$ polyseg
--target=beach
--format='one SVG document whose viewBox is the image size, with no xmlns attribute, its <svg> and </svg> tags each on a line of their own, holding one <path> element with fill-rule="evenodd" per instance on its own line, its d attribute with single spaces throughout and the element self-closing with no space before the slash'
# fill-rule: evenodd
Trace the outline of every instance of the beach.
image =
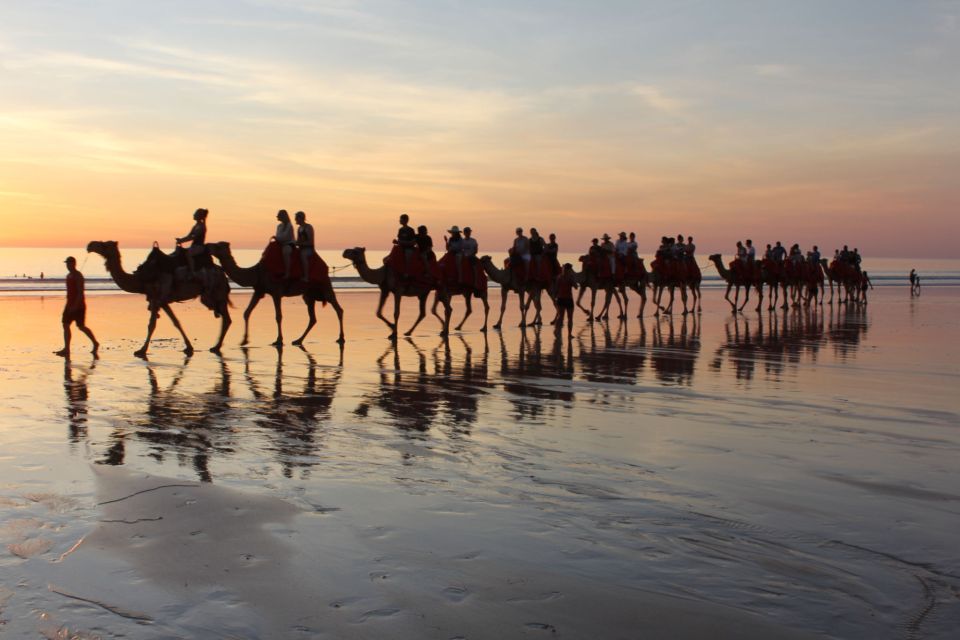
<svg viewBox="0 0 960 640">
<path fill-rule="evenodd" d="M 483 334 L 480 304 L 461 331 L 441 339 L 437 320 L 429 315 L 410 338 L 390 343 L 371 291 L 338 291 L 345 310 L 346 344 L 339 348 L 334 311 L 318 307 L 318 323 L 301 347 L 267 347 L 277 334 L 271 305 L 264 301 L 252 316 L 250 348 L 239 347 L 248 292 L 234 292 L 233 322 L 221 357 L 208 353 L 220 323 L 195 301 L 174 307 L 198 351 L 186 358 L 177 331 L 162 317 L 147 359 L 135 358 L 147 323 L 146 302 L 133 295 L 90 295 L 87 320 L 103 345 L 97 360 L 75 330 L 72 359 L 59 359 L 61 296 L 7 296 L 0 303 L 0 636 L 61 638 L 954 638 L 960 625 L 960 464 L 960 346 L 960 298 L 953 287 L 931 287 L 913 299 L 904 287 L 877 287 L 866 306 L 731 313 L 719 290 L 706 291 L 702 314 L 653 318 L 586 324 L 578 311 L 572 339 L 556 338 L 550 326 L 521 329 L 513 296 L 501 331 Z M 284 336 L 298 337 L 307 318 L 301 301 L 284 302 Z M 416 301 L 406 299 L 400 330 L 413 323 Z M 491 326 L 499 309 L 499 291 L 491 290 Z M 454 301 L 454 321 L 463 314 L 462 300 Z"/>
</svg>

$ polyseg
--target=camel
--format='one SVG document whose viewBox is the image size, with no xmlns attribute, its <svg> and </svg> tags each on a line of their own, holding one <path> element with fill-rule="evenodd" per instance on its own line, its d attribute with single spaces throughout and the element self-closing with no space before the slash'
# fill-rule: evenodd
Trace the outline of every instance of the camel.
<svg viewBox="0 0 960 640">
<path fill-rule="evenodd" d="M 580 261 L 583 266 L 581 271 L 575 273 L 575 278 L 580 290 L 576 302 L 577 307 L 587 315 L 587 322 L 607 319 L 611 299 L 615 296 L 620 310 L 619 317 L 623 319 L 625 312 L 618 290 L 618 285 L 614 284 L 612 279 L 601 280 L 597 276 L 595 271 L 587 266 L 583 256 Z M 597 292 L 602 289 L 605 294 L 604 303 L 599 314 L 594 314 Z M 589 310 L 581 304 L 583 296 L 589 289 L 591 296 Z"/>
<path fill-rule="evenodd" d="M 430 312 L 442 321 L 442 319 L 437 312 L 437 307 L 441 302 L 443 295 L 446 295 L 452 301 L 453 296 L 463 296 L 465 300 L 466 310 L 461 322 L 453 329 L 459 332 L 472 313 L 472 298 L 475 297 L 482 302 L 484 309 L 484 320 L 481 332 L 487 333 L 487 328 L 489 315 L 488 288 L 478 289 L 473 287 L 461 284 L 453 285 L 448 284 L 444 286 L 444 293 L 438 290 L 435 296 L 433 304 Z"/>
<path fill-rule="evenodd" d="M 760 311 L 763 298 L 762 278 L 759 282 L 738 275 L 731 271 L 724 265 L 720 254 L 713 254 L 709 256 L 709 260 L 713 263 L 722 279 L 727 283 L 725 298 L 731 305 L 734 313 L 741 312 L 748 302 L 751 287 L 755 287 L 758 291 L 759 299 L 756 311 Z M 743 304 L 738 307 L 739 296 L 741 287 L 745 288 L 745 298 Z M 729 293 L 733 287 L 736 287 L 734 302 L 729 299 Z"/>
<path fill-rule="evenodd" d="M 228 242 L 220 242 L 207 245 L 208 250 L 220 263 L 229 278 L 239 285 L 253 288 L 253 294 L 249 303 L 243 314 L 244 322 L 244 332 L 241 345 L 248 345 L 249 319 L 254 309 L 266 294 L 273 299 L 277 328 L 277 337 L 272 346 L 283 346 L 281 302 L 283 297 L 301 296 L 307 307 L 309 318 L 308 324 L 302 335 L 291 343 L 300 346 L 308 334 L 316 323 L 315 302 L 319 301 L 325 304 L 329 303 L 337 313 L 340 330 L 337 343 L 344 344 L 343 310 L 329 281 L 322 284 L 302 282 L 298 279 L 285 281 L 276 279 L 269 273 L 262 260 L 253 266 L 245 268 L 239 267 L 234 259 Z"/>
<path fill-rule="evenodd" d="M 853 298 L 859 284 L 859 279 L 854 279 L 846 278 L 840 270 L 834 268 L 826 258 L 822 258 L 820 262 L 823 272 L 829 281 L 831 293 L 829 304 L 833 304 L 834 292 L 834 285 L 836 284 L 838 296 L 842 288 L 844 295 L 843 299 L 839 300 L 837 304 L 842 304 Z"/>
<path fill-rule="evenodd" d="M 653 301 L 657 308 L 653 316 L 659 316 L 661 312 L 668 315 L 672 313 L 675 296 L 675 288 L 679 287 L 684 308 L 683 313 L 685 315 L 691 312 L 687 307 L 688 296 L 687 295 L 687 284 L 682 278 L 672 277 L 667 277 L 659 270 L 655 268 L 650 272 L 650 283 L 653 290 Z M 670 298 L 669 303 L 665 308 L 661 304 L 662 296 L 665 289 L 669 290 Z M 696 299 L 699 302 L 699 293 Z"/>
<path fill-rule="evenodd" d="M 500 330 L 507 302 L 507 298 L 510 291 L 514 291 L 518 294 L 520 302 L 521 322 L 519 327 L 527 327 L 526 316 L 529 304 L 532 300 L 536 311 L 536 315 L 530 325 L 536 325 L 541 323 L 541 315 L 542 307 L 540 298 L 544 287 L 539 283 L 534 281 L 520 282 L 513 270 L 509 268 L 502 270 L 494 266 L 490 256 L 486 255 L 481 258 L 481 264 L 489 279 L 496 283 L 501 285 L 501 310 L 498 320 L 493 326 L 494 330 Z M 524 301 L 529 295 L 529 300 Z"/>
<path fill-rule="evenodd" d="M 192 354 L 194 350 L 178 319 L 170 307 L 170 303 L 188 301 L 200 296 L 207 307 L 214 311 L 215 317 L 221 317 L 221 329 L 218 340 L 210 351 L 219 355 L 227 331 L 232 322 L 229 312 L 229 285 L 223 270 L 218 267 L 211 267 L 213 284 L 207 295 L 203 296 L 203 286 L 199 279 L 179 280 L 175 278 L 169 293 L 164 294 L 160 285 L 155 282 L 148 282 L 134 274 L 127 273 L 123 268 L 120 252 L 117 241 L 90 241 L 86 251 L 96 253 L 105 259 L 106 268 L 117 285 L 126 292 L 143 294 L 147 297 L 150 314 L 146 337 L 142 347 L 134 353 L 139 357 L 145 357 L 161 310 L 165 312 L 180 333 L 185 343 L 184 353 Z"/>
<path fill-rule="evenodd" d="M 377 286 L 380 290 L 380 298 L 376 314 L 391 330 L 390 340 L 396 340 L 402 297 L 416 297 L 419 302 L 419 316 L 411 327 L 404 335 L 409 337 L 426 315 L 426 303 L 428 295 L 436 287 L 416 280 L 405 281 L 401 276 L 385 265 L 375 269 L 370 268 L 366 260 L 364 247 L 343 250 L 343 257 L 351 261 L 364 281 Z M 442 336 L 448 335 L 451 311 L 450 296 L 442 289 L 438 289 L 438 294 L 444 307 L 445 315 L 442 321 Z M 391 293 L 394 298 L 394 319 L 392 323 L 383 315 L 382 311 L 387 298 Z"/>
</svg>

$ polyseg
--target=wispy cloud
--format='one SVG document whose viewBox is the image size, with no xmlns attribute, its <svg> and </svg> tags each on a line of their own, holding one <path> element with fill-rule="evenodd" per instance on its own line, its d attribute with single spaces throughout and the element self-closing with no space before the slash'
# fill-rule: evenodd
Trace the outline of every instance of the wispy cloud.
<svg viewBox="0 0 960 640">
<path fill-rule="evenodd" d="M 794 75 L 794 69 L 788 65 L 768 63 L 769 64 L 761 64 L 753 66 L 753 71 L 758 75 L 764 77 L 769 77 L 786 78 Z"/>
</svg>

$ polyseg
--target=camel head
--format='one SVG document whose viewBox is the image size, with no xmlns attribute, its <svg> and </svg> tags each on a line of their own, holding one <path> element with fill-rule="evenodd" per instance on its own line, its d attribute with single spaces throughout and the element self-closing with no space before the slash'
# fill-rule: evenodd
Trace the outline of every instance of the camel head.
<svg viewBox="0 0 960 640">
<path fill-rule="evenodd" d="M 485 264 L 488 263 L 492 263 L 492 259 L 490 255 L 485 255 L 481 257 L 480 258 L 480 262 Z"/>
<path fill-rule="evenodd" d="M 206 250 L 213 256 L 217 258 L 218 260 L 231 255 L 231 250 L 230 243 L 225 241 L 221 241 L 214 243 L 207 243 L 205 246 Z"/>
<path fill-rule="evenodd" d="M 92 241 L 88 243 L 87 248 L 88 253 L 91 252 L 96 253 L 106 259 L 119 256 L 119 252 L 118 243 L 115 241 Z"/>
<path fill-rule="evenodd" d="M 715 261 L 714 262 L 723 260 L 722 259 L 721 254 L 712 254 L 707 258 L 711 261 Z"/>
<path fill-rule="evenodd" d="M 365 247 L 356 247 L 343 250 L 342 256 L 355 264 L 365 260 Z"/>
</svg>

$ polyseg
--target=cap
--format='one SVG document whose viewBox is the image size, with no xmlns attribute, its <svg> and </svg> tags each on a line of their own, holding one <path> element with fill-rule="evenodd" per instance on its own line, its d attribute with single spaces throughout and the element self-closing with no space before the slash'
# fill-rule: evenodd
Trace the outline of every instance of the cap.
<svg viewBox="0 0 960 640">
<path fill-rule="evenodd" d="M 68 256 L 64 261 L 64 263 L 76 263 L 76 261 L 75 257 L 72 256 Z"/>
</svg>

